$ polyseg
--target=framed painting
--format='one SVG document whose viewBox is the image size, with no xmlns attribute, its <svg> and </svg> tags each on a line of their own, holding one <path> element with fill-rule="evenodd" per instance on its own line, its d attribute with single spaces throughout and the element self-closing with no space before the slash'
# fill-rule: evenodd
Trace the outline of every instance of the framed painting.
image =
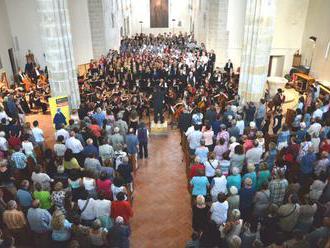
<svg viewBox="0 0 330 248">
<path fill-rule="evenodd" d="M 150 0 L 150 28 L 168 28 L 169 26 L 169 21 L 168 4 L 168 0 Z"/>
</svg>

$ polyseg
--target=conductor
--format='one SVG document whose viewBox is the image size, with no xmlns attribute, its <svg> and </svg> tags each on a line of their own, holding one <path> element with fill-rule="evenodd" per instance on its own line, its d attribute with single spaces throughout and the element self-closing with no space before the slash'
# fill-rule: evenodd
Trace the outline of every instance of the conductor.
<svg viewBox="0 0 330 248">
<path fill-rule="evenodd" d="M 164 88 L 158 85 L 157 85 L 154 89 L 152 96 L 153 100 L 154 114 L 154 122 L 157 123 L 158 123 L 159 120 L 162 124 L 164 121 L 163 111 L 165 100 L 165 95 L 166 93 Z"/>
</svg>

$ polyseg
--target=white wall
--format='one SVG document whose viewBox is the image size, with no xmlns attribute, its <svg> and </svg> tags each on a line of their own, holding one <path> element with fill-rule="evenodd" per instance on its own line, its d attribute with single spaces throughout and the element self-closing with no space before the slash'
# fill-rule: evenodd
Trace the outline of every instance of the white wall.
<svg viewBox="0 0 330 248">
<path fill-rule="evenodd" d="M 155 34 L 167 32 L 173 32 L 173 24 L 172 19 L 175 19 L 174 26 L 174 32 L 176 33 L 180 31 L 185 32 L 189 32 L 190 22 L 190 18 L 188 4 L 189 6 L 189 0 L 168 0 L 169 4 L 169 28 L 150 28 L 150 0 L 135 0 L 131 2 L 132 6 L 131 26 L 132 30 L 131 29 L 131 34 L 140 33 L 140 25 L 139 21 L 143 21 L 143 27 L 142 33 L 151 33 Z M 181 21 L 181 27 L 178 27 L 178 22 Z"/>
<path fill-rule="evenodd" d="M 93 57 L 93 51 L 91 37 L 91 32 L 89 23 L 88 4 L 88 0 L 68 0 L 68 4 L 70 19 L 72 38 L 74 57 L 75 63 L 76 65 L 88 63 Z"/>
<path fill-rule="evenodd" d="M 35 57 L 36 63 L 38 63 L 42 66 L 45 66 L 45 61 L 43 49 L 41 43 L 40 35 L 39 22 L 37 11 L 37 5 L 35 0 L 6 0 L 6 4 L 7 8 L 12 37 L 19 42 L 15 46 L 15 51 L 17 63 L 18 66 L 24 68 L 26 61 L 25 55 L 30 48 Z"/>
<path fill-rule="evenodd" d="M 297 9 L 297 0 L 276 0 L 275 26 L 272 44 L 271 55 L 285 56 L 283 72 L 283 75 L 289 73 L 290 69 L 292 66 L 293 56 L 296 50 L 300 49 L 302 43 L 303 35 L 307 13 L 309 2 L 309 0 L 299 0 L 299 8 Z"/>
<path fill-rule="evenodd" d="M 310 4 L 308 8 L 308 13 L 303 38 L 302 52 L 303 58 L 303 63 L 306 57 L 309 65 L 311 57 L 312 43 L 308 40 L 310 36 L 314 36 L 318 38 L 317 39 L 310 74 L 317 79 L 321 80 L 330 81 L 330 51 L 327 58 L 325 58 L 325 55 L 328 44 L 330 41 L 330 17 L 329 13 L 330 9 L 330 0 L 311 0 Z"/>
<path fill-rule="evenodd" d="M 12 42 L 10 28 L 9 22 L 6 9 L 5 0 L 0 0 L 0 55 L 2 63 L 3 68 L 0 71 L 1 72 L 5 71 L 7 73 L 8 79 L 12 80 L 12 72 L 11 65 L 8 53 L 8 49 L 9 49 L 13 47 Z"/>
<path fill-rule="evenodd" d="M 18 44 L 15 44 L 15 48 L 19 48 L 15 52 L 18 67 L 19 66 L 24 68 L 26 61 L 25 55 L 29 48 L 34 54 L 36 62 L 42 66 L 42 67 L 46 65 L 45 63 L 44 52 L 41 42 L 39 22 L 39 16 L 37 10 L 37 5 L 36 0 L 1 0 L 6 2 L 7 9 L 11 31 L 11 37 L 17 37 Z M 87 0 L 68 0 L 69 13 L 70 17 L 72 37 L 75 62 L 76 65 L 87 63 L 92 57 L 92 50 L 90 29 L 87 4 Z"/>
</svg>

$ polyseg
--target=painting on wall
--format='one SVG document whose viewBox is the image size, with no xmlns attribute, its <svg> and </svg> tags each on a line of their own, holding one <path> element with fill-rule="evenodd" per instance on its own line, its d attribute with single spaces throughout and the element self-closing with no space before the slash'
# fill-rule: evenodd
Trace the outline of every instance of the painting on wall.
<svg viewBox="0 0 330 248">
<path fill-rule="evenodd" d="M 169 21 L 168 4 L 168 0 L 150 0 L 150 27 L 153 28 L 168 28 L 169 26 Z"/>
<path fill-rule="evenodd" d="M 0 58 L 0 71 L 3 67 L 1 59 L 1 56 Z"/>
</svg>

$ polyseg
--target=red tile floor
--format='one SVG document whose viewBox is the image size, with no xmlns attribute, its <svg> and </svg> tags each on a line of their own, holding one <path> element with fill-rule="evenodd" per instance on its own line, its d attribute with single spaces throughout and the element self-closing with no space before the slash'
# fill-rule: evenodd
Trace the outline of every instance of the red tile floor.
<svg viewBox="0 0 330 248">
<path fill-rule="evenodd" d="M 191 232 L 191 217 L 190 196 L 187 189 L 187 180 L 185 172 L 185 166 L 182 160 L 183 154 L 180 145 L 180 135 L 178 131 L 172 129 L 167 136 L 151 136 L 149 146 L 149 159 L 138 160 L 139 168 L 135 177 L 135 187 L 133 207 L 134 215 L 131 221 L 132 232 L 131 241 L 131 247 L 136 248 L 180 248 L 185 246 L 185 242 L 190 238 Z M 38 120 L 42 129 L 44 130 L 48 147 L 52 147 L 54 143 L 54 131 L 50 115 L 35 114 L 26 117 L 26 121 L 32 122 Z"/>
</svg>

